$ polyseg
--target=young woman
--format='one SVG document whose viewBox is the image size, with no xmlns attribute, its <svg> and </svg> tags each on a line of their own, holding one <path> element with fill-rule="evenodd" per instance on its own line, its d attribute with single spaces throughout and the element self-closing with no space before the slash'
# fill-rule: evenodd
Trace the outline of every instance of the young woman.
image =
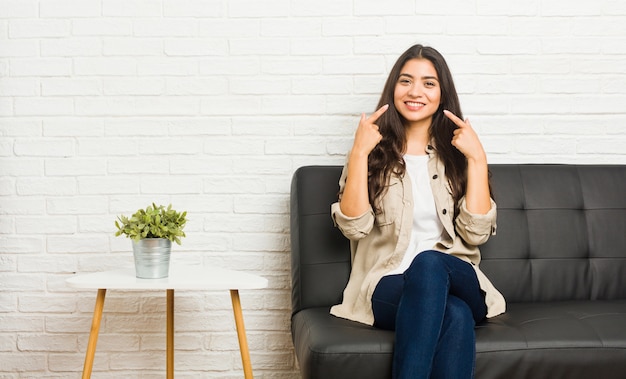
<svg viewBox="0 0 626 379">
<path fill-rule="evenodd" d="M 414 45 L 399 57 L 388 77 L 376 111 L 370 117 L 362 114 L 340 182 L 339 201 L 331 206 L 332 218 L 352 244 L 352 271 L 341 303 L 331 308 L 332 315 L 395 331 L 393 378 L 473 378 L 475 358 L 474 324 L 505 311 L 505 300 L 479 269 L 480 254 L 477 246 L 484 243 L 496 230 L 496 203 L 491 199 L 486 154 L 468 119 L 463 120 L 456 90 L 447 64 L 441 54 L 431 47 Z"/>
</svg>

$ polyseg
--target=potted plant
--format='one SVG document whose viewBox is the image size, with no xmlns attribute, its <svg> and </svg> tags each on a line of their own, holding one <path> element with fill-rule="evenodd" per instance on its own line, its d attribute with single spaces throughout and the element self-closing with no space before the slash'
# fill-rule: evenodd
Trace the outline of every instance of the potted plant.
<svg viewBox="0 0 626 379">
<path fill-rule="evenodd" d="M 186 236 L 183 230 L 186 223 L 187 211 L 180 213 L 173 209 L 171 204 L 166 208 L 162 205 L 158 206 L 153 203 L 145 209 L 138 209 L 130 218 L 120 215 L 115 222 L 117 229 L 116 236 L 124 235 L 132 240 L 133 253 L 137 278 L 163 278 L 168 276 L 171 251 L 171 241 L 181 245 L 181 238 Z"/>
</svg>

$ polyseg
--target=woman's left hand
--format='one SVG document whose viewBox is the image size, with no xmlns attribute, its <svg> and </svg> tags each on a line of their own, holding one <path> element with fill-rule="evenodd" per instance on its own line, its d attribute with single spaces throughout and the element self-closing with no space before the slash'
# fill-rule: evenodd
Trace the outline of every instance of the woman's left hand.
<svg viewBox="0 0 626 379">
<path fill-rule="evenodd" d="M 485 214 L 491 209 L 490 198 L 490 193 L 488 177 L 488 168 L 486 154 L 476 133 L 467 119 L 464 121 L 447 110 L 443 113 L 459 127 L 454 132 L 451 143 L 468 159 L 467 172 L 467 183 L 465 195 L 467 210 L 472 213 Z"/>
<path fill-rule="evenodd" d="M 465 155 L 468 160 L 471 159 L 479 161 L 482 160 L 486 160 L 486 155 L 478 136 L 472 127 L 468 118 L 464 121 L 450 111 L 444 110 L 445 115 L 459 127 L 454 132 L 453 138 L 451 142 L 459 151 Z"/>
</svg>

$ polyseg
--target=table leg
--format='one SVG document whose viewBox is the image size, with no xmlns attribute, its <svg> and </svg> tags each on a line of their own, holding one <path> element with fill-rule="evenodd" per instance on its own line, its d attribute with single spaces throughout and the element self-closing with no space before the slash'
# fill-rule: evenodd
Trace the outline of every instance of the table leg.
<svg viewBox="0 0 626 379">
<path fill-rule="evenodd" d="M 167 347 L 167 368 L 166 366 L 167 374 L 167 379 L 174 379 L 174 289 L 167 289 L 167 319 L 166 323 L 167 323 L 166 331 L 167 335 L 166 339 Z"/>
<path fill-rule="evenodd" d="M 98 289 L 96 301 L 92 320 L 92 324 L 85 358 L 82 379 L 89 379 L 91 376 L 99 331 L 103 311 L 106 289 Z"/>
<path fill-rule="evenodd" d="M 235 321 L 238 337 L 245 379 L 252 379 L 253 377 L 251 362 L 249 352 L 245 330 L 241 305 L 238 290 L 230 290 L 230 291 Z"/>
</svg>

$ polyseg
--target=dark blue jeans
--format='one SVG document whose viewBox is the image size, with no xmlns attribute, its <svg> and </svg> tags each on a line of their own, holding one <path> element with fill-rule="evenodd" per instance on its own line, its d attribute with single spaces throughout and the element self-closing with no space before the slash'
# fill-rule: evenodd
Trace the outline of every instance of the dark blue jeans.
<svg viewBox="0 0 626 379">
<path fill-rule="evenodd" d="M 471 264 L 448 254 L 435 251 L 426 251 L 417 255 L 409 268 L 402 274 L 386 276 L 381 279 L 372 295 L 372 304 L 376 327 L 396 331 L 392 375 L 394 379 L 441 378 L 460 379 L 473 377 L 475 361 L 475 341 L 474 326 L 485 318 L 487 311 L 484 298 L 484 293 L 480 288 L 476 274 Z"/>
</svg>

